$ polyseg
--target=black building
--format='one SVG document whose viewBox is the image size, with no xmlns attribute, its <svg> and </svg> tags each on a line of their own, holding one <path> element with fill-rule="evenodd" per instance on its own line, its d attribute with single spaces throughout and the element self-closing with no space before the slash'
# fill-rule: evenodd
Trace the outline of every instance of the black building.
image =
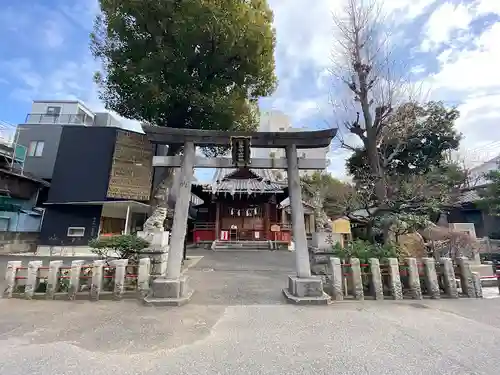
<svg viewBox="0 0 500 375">
<path fill-rule="evenodd" d="M 151 193 L 153 171 L 152 167 L 153 147 L 142 134 L 112 127 L 66 126 L 62 129 L 52 176 L 51 185 L 45 205 L 46 211 L 40 234 L 40 246 L 86 246 L 89 240 L 98 236 L 125 233 L 132 233 L 141 228 L 150 209 L 148 204 Z"/>
</svg>

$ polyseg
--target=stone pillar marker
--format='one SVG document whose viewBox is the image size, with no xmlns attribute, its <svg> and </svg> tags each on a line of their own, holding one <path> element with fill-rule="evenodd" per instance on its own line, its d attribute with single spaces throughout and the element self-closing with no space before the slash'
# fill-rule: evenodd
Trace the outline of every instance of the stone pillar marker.
<svg viewBox="0 0 500 375">
<path fill-rule="evenodd" d="M 76 299 L 76 295 L 80 288 L 80 280 L 81 270 L 84 263 L 84 261 L 82 260 L 74 260 L 71 264 L 70 279 L 68 291 L 68 300 L 72 300 Z"/>
<path fill-rule="evenodd" d="M 92 278 L 90 290 L 90 299 L 94 301 L 99 301 L 99 295 L 101 291 L 103 279 L 103 269 L 105 261 L 103 260 L 94 260 L 92 268 Z"/>
<path fill-rule="evenodd" d="M 363 282 L 360 265 L 360 262 L 358 258 L 351 258 L 350 261 L 351 266 L 350 267 L 350 277 L 352 285 L 352 290 L 354 298 L 358 300 L 363 300 L 364 298 Z"/>
<path fill-rule="evenodd" d="M 403 299 L 402 286 L 400 276 L 399 263 L 398 259 L 394 258 L 388 258 L 388 267 L 390 279 L 390 285 L 392 297 L 395 300 L 399 300 Z"/>
<path fill-rule="evenodd" d="M 58 278 L 60 269 L 64 261 L 60 260 L 54 260 L 56 261 L 51 261 L 49 265 L 49 272 L 47 281 L 46 294 L 46 298 L 49 299 L 54 299 L 56 291 L 57 291 L 57 286 L 59 282 Z"/>
<path fill-rule="evenodd" d="M 341 262 L 339 258 L 333 257 L 329 257 L 329 268 L 331 272 L 331 287 L 333 299 L 336 301 L 342 301 L 344 296 L 343 289 L 343 275 Z"/>
<path fill-rule="evenodd" d="M 446 295 L 451 298 L 459 298 L 457 284 L 453 264 L 450 258 L 441 257 L 440 262 L 442 267 L 443 277 L 443 284 Z"/>
<path fill-rule="evenodd" d="M 423 298 L 421 289 L 419 271 L 417 262 L 415 258 L 409 257 L 405 258 L 405 262 L 408 268 L 408 275 L 410 291 L 412 298 L 419 300 Z"/>
<path fill-rule="evenodd" d="M 3 294 L 4 298 L 11 298 L 16 284 L 16 280 L 15 278 L 17 274 L 17 269 L 21 267 L 22 267 L 22 261 L 9 261 L 7 264 L 7 268 L 5 278 L 7 286 L 6 287 Z"/>
<path fill-rule="evenodd" d="M 435 259 L 427 257 L 422 259 L 424 270 L 424 277 L 427 290 L 430 295 L 432 299 L 440 299 L 440 292 L 439 283 L 436 270 Z"/>
<path fill-rule="evenodd" d="M 42 265 L 42 261 L 30 261 L 28 264 L 28 271 L 26 285 L 24 295 L 26 299 L 32 299 L 33 296 L 36 289 L 38 285 L 38 273 L 39 269 Z"/>
<path fill-rule="evenodd" d="M 380 267 L 380 263 L 379 259 L 375 258 L 369 258 L 370 272 L 370 285 L 371 291 L 373 295 L 376 300 L 384 300 L 383 288 L 382 277 Z"/>
<path fill-rule="evenodd" d="M 128 264 L 128 259 L 120 259 L 111 261 L 111 265 L 115 267 L 114 284 L 113 294 L 113 298 L 117 299 L 121 299 L 123 297 L 125 281 L 126 272 L 126 268 Z"/>
<path fill-rule="evenodd" d="M 192 295 L 192 290 L 187 289 L 186 277 L 181 276 L 181 270 L 183 255 L 189 209 L 189 205 L 191 198 L 191 184 L 193 179 L 195 162 L 195 145 L 191 140 L 184 143 L 184 154 L 182 160 L 180 175 L 180 184 L 175 205 L 173 224 L 172 228 L 169 253 L 167 265 L 166 276 L 155 279 L 152 284 L 151 293 L 144 300 L 145 304 L 156 305 L 171 305 L 178 306 L 187 303 Z"/>
<path fill-rule="evenodd" d="M 288 178 L 288 184 L 292 222 L 292 231 L 295 247 L 296 264 L 297 276 L 289 276 L 288 289 L 283 289 L 283 293 L 289 302 L 300 304 L 328 304 L 330 301 L 330 297 L 324 293 L 322 281 L 320 277 L 315 277 L 311 276 L 308 247 L 305 226 L 304 214 L 303 210 L 298 162 L 297 146 L 294 144 L 286 146 L 286 155 L 288 166 L 287 172 Z"/>
</svg>

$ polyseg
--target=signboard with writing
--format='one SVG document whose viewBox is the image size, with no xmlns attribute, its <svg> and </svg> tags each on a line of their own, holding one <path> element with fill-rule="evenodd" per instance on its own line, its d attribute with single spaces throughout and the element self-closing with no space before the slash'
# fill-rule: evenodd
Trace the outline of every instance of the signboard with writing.
<svg viewBox="0 0 500 375">
<path fill-rule="evenodd" d="M 107 194 L 107 198 L 122 199 L 126 199 L 142 201 L 146 201 L 150 199 L 152 176 L 152 168 L 153 148 L 147 139 L 145 135 L 120 130 L 117 134 Z"/>
<path fill-rule="evenodd" d="M 272 224 L 270 228 L 271 232 L 280 232 L 281 230 L 280 226 L 275 224 Z"/>
<path fill-rule="evenodd" d="M 231 144 L 232 158 L 233 164 L 237 167 L 241 167 L 248 166 L 251 161 L 250 156 L 251 158 L 251 153 L 250 149 L 251 145 L 251 138 L 245 137 L 231 137 Z"/>
</svg>

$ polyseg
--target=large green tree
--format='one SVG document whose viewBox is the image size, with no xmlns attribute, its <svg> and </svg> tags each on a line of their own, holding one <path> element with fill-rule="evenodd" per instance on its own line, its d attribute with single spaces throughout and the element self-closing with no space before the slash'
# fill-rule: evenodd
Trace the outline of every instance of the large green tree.
<svg viewBox="0 0 500 375">
<path fill-rule="evenodd" d="M 495 216 L 500 216 L 500 168 L 487 172 L 484 177 L 488 180 L 488 183 L 484 186 L 477 188 L 481 200 L 477 203 L 491 214 Z"/>
<path fill-rule="evenodd" d="M 313 172 L 315 173 L 301 177 L 301 182 L 303 189 L 304 198 L 316 205 L 320 204 L 323 211 L 329 218 L 345 215 L 350 208 L 349 204 L 350 202 L 349 198 L 353 192 L 353 186 L 337 179 L 328 173 Z"/>
<path fill-rule="evenodd" d="M 233 130 L 254 129 L 258 123 L 257 98 L 273 93 L 276 83 L 274 58 L 275 32 L 272 26 L 273 16 L 266 0 L 169 0 L 99 0 L 101 12 L 96 18 L 94 31 L 91 35 L 91 51 L 102 63 L 102 69 L 95 77 L 100 89 L 100 97 L 108 108 L 127 118 L 134 119 L 156 125 L 179 128 Z M 172 174 L 167 172 L 155 195 L 157 209 L 146 224 L 146 229 L 162 225 L 165 218 Z M 168 153 L 172 155 L 181 152 L 179 148 L 170 147 Z"/>
</svg>

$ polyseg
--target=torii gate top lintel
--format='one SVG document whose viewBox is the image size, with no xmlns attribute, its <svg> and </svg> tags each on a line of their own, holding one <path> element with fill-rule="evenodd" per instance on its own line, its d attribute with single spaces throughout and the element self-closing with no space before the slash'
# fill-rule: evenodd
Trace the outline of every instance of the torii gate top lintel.
<svg viewBox="0 0 500 375">
<path fill-rule="evenodd" d="M 151 143 L 156 144 L 183 144 L 186 142 L 192 142 L 196 145 L 201 146 L 218 146 L 229 145 L 232 138 L 240 137 L 251 138 L 251 147 L 264 148 L 286 148 L 287 146 L 294 145 L 299 149 L 301 148 L 306 149 L 328 147 L 335 136 L 337 132 L 336 128 L 312 131 L 288 132 L 250 132 L 207 130 L 181 129 L 148 125 L 142 125 L 143 130 Z"/>
</svg>

